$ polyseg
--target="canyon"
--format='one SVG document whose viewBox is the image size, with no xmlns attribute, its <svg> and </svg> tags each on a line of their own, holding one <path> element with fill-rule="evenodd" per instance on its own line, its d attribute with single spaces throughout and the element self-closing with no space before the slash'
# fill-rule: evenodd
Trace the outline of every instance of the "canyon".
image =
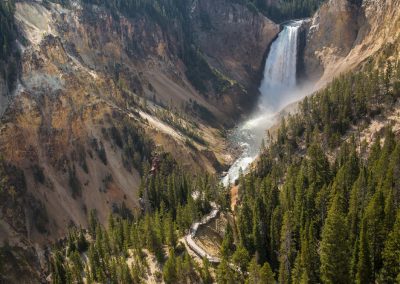
<svg viewBox="0 0 400 284">
<path fill-rule="evenodd" d="M 294 24 L 296 33 L 291 46 L 297 49 L 276 56 L 272 63 L 270 54 L 281 51 L 280 36 L 290 32 L 290 26 L 276 23 L 239 1 L 219 0 L 192 0 L 188 17 L 183 23 L 175 17 L 166 25 L 143 13 L 134 17 L 114 13 L 104 7 L 73 1 L 67 6 L 49 1 L 16 1 L 15 20 L 20 35 L 14 43 L 20 54 L 19 73 L 13 87 L 0 77 L 0 109 L 2 117 L 0 135 L 1 169 L 10 178 L 4 183 L 14 191 L 0 201 L 0 242 L 23 249 L 31 259 L 36 271 L 44 268 L 48 244 L 65 237 L 70 225 L 88 227 L 88 211 L 96 209 L 100 223 L 106 223 L 109 214 L 125 205 L 137 216 L 143 208 L 139 195 L 142 171 L 155 166 L 158 157 L 151 152 L 168 152 L 186 169 L 194 174 L 206 172 L 220 176 L 226 171 L 224 185 L 238 177 L 240 168 L 246 168 L 257 156 L 265 131 L 278 120 L 279 112 L 289 104 L 322 88 L 341 74 L 359 69 L 369 61 L 378 61 L 381 56 L 398 58 L 400 54 L 400 0 L 372 1 L 329 0 L 324 2 L 313 17 Z M 290 77 L 281 80 L 279 87 L 307 86 L 307 91 L 298 91 L 288 100 L 275 101 L 269 94 L 284 94 L 265 86 L 265 78 L 272 78 L 272 84 L 280 80 L 276 76 L 268 77 L 276 68 L 276 58 L 289 64 Z M 255 119 L 258 123 L 253 132 L 237 133 Z M 240 135 L 252 141 L 244 146 Z M 289 53 L 295 57 L 286 62 Z M 274 110 L 266 111 L 272 105 Z"/>
<path fill-rule="evenodd" d="M 248 100 L 247 93 L 255 95 L 251 90 L 255 89 L 254 75 L 259 71 L 266 47 L 278 33 L 278 26 L 259 14 L 255 14 L 243 6 L 235 5 L 220 18 L 221 9 L 227 5 L 225 1 L 193 3 L 192 14 L 194 29 L 198 33 L 196 44 L 200 47 L 209 47 L 202 52 L 200 64 L 207 64 L 213 80 L 224 85 L 224 90 L 215 94 L 214 86 L 207 86 L 203 93 L 194 88 L 185 75 L 186 67 L 178 55 L 184 39 L 179 37 L 182 31 L 165 30 L 145 16 L 133 20 L 121 16 L 118 20 L 101 7 L 77 5 L 67 8 L 51 3 L 47 6 L 35 1 L 16 2 L 16 22 L 27 41 L 26 46 L 19 44 L 21 49 L 21 74 L 9 105 L 3 105 L 4 113 L 1 134 L 1 149 L 4 159 L 22 170 L 26 179 L 26 192 L 40 204 L 46 204 L 44 208 L 50 218 L 46 231 L 51 239 L 63 236 L 69 223 L 86 224 L 87 208 L 97 208 L 101 220 L 105 220 L 114 203 L 124 202 L 130 207 L 139 209 L 137 193 L 141 177 L 135 167 L 125 165 L 123 149 L 105 138 L 111 128 L 118 131 L 132 127 L 137 127 L 152 138 L 157 147 L 174 154 L 177 159 L 191 168 L 214 172 L 222 165 L 230 163 L 232 159 L 220 131 L 221 125 L 234 123 L 233 117 L 244 114 Z M 13 234 L 20 233 L 29 239 L 46 243 L 48 238 L 36 231 L 33 220 L 29 220 L 30 212 L 28 200 L 22 200 L 25 212 L 17 219 L 26 225 L 19 224 L 8 227 L 1 235 L 6 239 L 14 240 Z M 237 40 L 239 34 L 243 43 L 235 50 L 223 52 L 222 40 L 215 41 L 216 46 L 206 45 L 207 37 L 216 35 L 214 31 L 226 34 L 229 41 Z M 168 123 L 168 119 L 176 120 L 188 131 L 198 132 L 206 141 L 191 147 L 187 146 L 187 134 Z M 70 193 L 71 175 L 76 176 L 82 190 L 82 196 L 76 200 Z M 213 24 L 212 32 L 200 27 L 198 16 L 211 9 L 209 17 Z M 94 152 L 103 148 L 107 159 L 106 163 L 97 157 L 88 158 L 87 152 L 94 144 Z M 45 181 L 39 183 L 35 178 L 35 172 L 45 173 Z M 11 214 L 3 216 L 2 222 L 15 222 Z M 204 121 L 202 112 L 209 116 L 212 121 Z M 238 61 L 239 57 L 249 58 L 248 62 Z M 242 104 L 242 110 L 235 107 Z M 172 113 L 164 116 L 165 111 Z"/>
</svg>

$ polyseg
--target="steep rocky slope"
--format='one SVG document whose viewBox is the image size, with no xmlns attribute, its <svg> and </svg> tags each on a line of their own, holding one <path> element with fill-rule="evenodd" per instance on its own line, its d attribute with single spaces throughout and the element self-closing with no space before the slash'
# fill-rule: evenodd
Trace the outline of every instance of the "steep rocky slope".
<svg viewBox="0 0 400 284">
<path fill-rule="evenodd" d="M 191 16 L 198 58 L 218 84 L 200 91 L 187 76 L 188 63 L 180 57 L 184 42 L 182 27 L 176 21 L 173 27 L 164 27 L 145 14 L 132 17 L 112 13 L 103 7 L 75 2 L 68 6 L 39 1 L 20 1 L 16 3 L 15 19 L 20 35 L 17 45 L 21 52 L 20 74 L 13 96 L 7 98 L 8 103 L 2 103 L 3 114 L 0 133 L 0 146 L 3 174 L 8 176 L 1 201 L 0 242 L 9 241 L 11 245 L 26 246 L 35 243 L 42 245 L 65 235 L 68 226 L 72 224 L 85 226 L 89 210 L 96 209 L 101 221 L 105 221 L 109 213 L 127 205 L 134 212 L 140 210 L 138 195 L 141 173 L 152 161 L 156 151 L 170 151 L 178 161 L 193 171 L 218 171 L 233 159 L 226 148 L 222 133 L 223 125 L 234 123 L 233 116 L 239 116 L 238 103 L 252 101 L 248 99 L 256 93 L 254 75 L 258 73 L 267 47 L 279 30 L 277 26 L 260 14 L 249 10 L 243 6 L 222 0 L 212 2 L 202 0 L 194 2 Z M 205 30 L 200 21 L 204 15 L 211 20 L 213 28 Z M 207 38 L 215 38 L 215 46 L 209 48 L 206 43 Z M 216 41 L 224 33 L 224 39 Z"/>
<path fill-rule="evenodd" d="M 259 14 L 250 10 L 246 7 L 238 4 L 231 4 L 227 1 L 217 1 L 206 0 L 202 1 L 195 1 L 193 5 L 193 16 L 196 33 L 196 41 L 207 57 L 208 62 L 213 66 L 225 73 L 229 74 L 231 78 L 248 87 L 258 87 L 260 70 L 263 69 L 262 59 L 265 54 L 270 42 L 273 40 L 279 31 L 279 27 L 267 18 L 263 17 L 259 17 Z"/>
<path fill-rule="evenodd" d="M 389 52 L 398 53 L 399 32 L 400 24 L 400 2 L 396 0 L 380 1 L 371 1 L 329 0 L 320 8 L 311 21 L 307 36 L 304 54 L 304 60 L 305 72 L 308 78 L 314 80 L 319 80 L 320 87 L 339 74 L 355 68 L 370 57 L 378 52 Z"/>
</svg>

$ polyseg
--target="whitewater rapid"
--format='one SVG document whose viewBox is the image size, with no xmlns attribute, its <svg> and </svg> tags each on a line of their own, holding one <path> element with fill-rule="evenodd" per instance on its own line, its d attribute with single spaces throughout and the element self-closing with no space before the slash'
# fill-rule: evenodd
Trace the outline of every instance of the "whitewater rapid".
<svg viewBox="0 0 400 284">
<path fill-rule="evenodd" d="M 236 128 L 231 136 L 232 143 L 236 144 L 241 148 L 242 152 L 240 156 L 230 168 L 228 172 L 222 179 L 222 183 L 226 186 L 235 181 L 239 176 L 241 170 L 246 171 L 249 166 L 257 157 L 259 153 L 262 140 L 266 135 L 266 129 L 270 128 L 276 121 L 278 113 L 286 106 L 298 100 L 303 96 L 303 92 L 297 91 L 297 82 L 296 78 L 297 72 L 297 59 L 299 36 L 299 32 L 303 21 L 299 20 L 290 22 L 284 25 L 276 40 L 272 44 L 265 65 L 262 81 L 259 90 L 261 94 L 255 111 L 248 120 L 243 122 Z"/>
</svg>

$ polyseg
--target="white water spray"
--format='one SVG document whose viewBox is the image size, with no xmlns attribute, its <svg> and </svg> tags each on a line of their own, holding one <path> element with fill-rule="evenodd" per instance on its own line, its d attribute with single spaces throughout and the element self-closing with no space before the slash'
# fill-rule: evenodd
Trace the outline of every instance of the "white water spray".
<svg viewBox="0 0 400 284">
<path fill-rule="evenodd" d="M 299 29 L 304 21 L 293 21 L 284 26 L 277 39 L 273 42 L 265 64 L 264 75 L 260 88 L 261 95 L 258 105 L 258 110 L 252 115 L 250 119 L 241 124 L 235 131 L 232 138 L 243 150 L 242 154 L 231 167 L 222 181 L 225 186 L 234 181 L 239 177 L 240 169 L 245 171 L 250 164 L 254 161 L 259 152 L 261 142 L 265 135 L 265 130 L 272 126 L 276 120 L 276 114 L 283 108 L 289 104 L 297 100 L 302 96 L 296 89 L 296 73 L 297 61 L 298 39 Z"/>
</svg>

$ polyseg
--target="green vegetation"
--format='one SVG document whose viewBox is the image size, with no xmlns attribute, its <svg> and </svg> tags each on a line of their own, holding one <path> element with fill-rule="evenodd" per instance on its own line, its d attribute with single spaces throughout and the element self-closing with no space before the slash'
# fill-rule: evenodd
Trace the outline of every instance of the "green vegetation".
<svg viewBox="0 0 400 284">
<path fill-rule="evenodd" d="M 25 210 L 32 209 L 32 204 L 29 199 L 25 196 L 26 192 L 26 182 L 24 172 L 20 169 L 4 161 L 2 157 L 0 157 L 0 208 L 2 208 L 2 218 L 8 222 L 21 233 L 26 233 L 26 228 L 25 223 L 26 219 L 25 212 L 29 212 Z"/>
<path fill-rule="evenodd" d="M 184 117 L 183 114 L 179 113 L 171 108 L 166 109 L 161 109 L 156 111 L 156 116 L 169 125 L 176 129 L 184 135 L 190 139 L 200 144 L 206 147 L 207 143 L 202 136 L 201 138 L 198 125 L 191 121 L 188 117 Z M 203 107 L 205 109 L 208 111 L 207 109 Z"/>
<path fill-rule="evenodd" d="M 13 227 L 14 230 L 23 236 L 27 236 L 28 232 L 28 229 L 32 231 L 34 229 L 43 234 L 47 232 L 47 228 L 49 221 L 48 214 L 45 205 L 31 194 L 27 192 L 26 182 L 25 178 L 24 171 L 15 166 L 4 161 L 3 158 L 0 158 L 0 207 L 2 210 L 2 219 Z M 39 182 L 43 178 L 44 183 L 44 173 L 36 173 Z M 32 168 L 34 172 L 35 168 L 40 172 L 40 169 L 37 165 Z M 28 228 L 28 224 L 33 225 Z"/>
<path fill-rule="evenodd" d="M 107 165 L 107 160 L 106 151 L 105 151 L 103 143 L 100 141 L 99 143 L 98 140 L 95 138 L 93 138 L 90 143 L 92 148 L 94 149 L 97 154 L 97 155 L 104 165 Z"/>
<path fill-rule="evenodd" d="M 123 204 L 119 210 L 109 217 L 108 227 L 104 228 L 99 222 L 96 216 L 96 212 L 92 210 L 89 215 L 89 227 L 87 231 L 80 228 L 71 228 L 67 240 L 54 248 L 51 258 L 52 283 L 82 283 L 85 276 L 88 283 L 143 283 L 148 275 L 149 264 L 147 256 L 154 255 L 157 262 L 163 266 L 161 278 L 167 283 L 199 283 L 203 278 L 206 283 L 210 283 L 211 276 L 206 261 L 204 269 L 197 266 L 178 242 L 178 236 L 184 235 L 193 221 L 198 219 L 209 211 L 210 207 L 209 201 L 215 200 L 216 182 L 208 176 L 194 178 L 186 174 L 182 170 L 169 154 L 159 154 L 153 160 L 152 169 L 145 168 L 141 191 L 143 210 L 141 214 L 135 217 L 130 213 L 125 212 L 130 210 Z M 194 191 L 200 197 L 193 200 Z"/>
<path fill-rule="evenodd" d="M 35 227 L 39 233 L 44 234 L 48 232 L 47 228 L 49 223 L 49 219 L 47 211 L 45 205 L 40 201 L 36 199 L 31 195 L 28 195 L 29 202 L 32 220 Z"/>
<path fill-rule="evenodd" d="M 13 87 L 15 83 L 17 78 L 18 63 L 18 55 L 16 49 L 15 42 L 17 35 L 14 19 L 15 5 L 14 0 L 9 0 L 5 1 L 1 1 L 0 4 L 0 75 L 6 83 L 6 88 L 10 91 Z"/>
<path fill-rule="evenodd" d="M 207 62 L 201 52 L 192 46 L 187 46 L 184 54 L 182 58 L 187 68 L 186 75 L 189 80 L 195 88 L 199 91 L 204 94 L 211 90 L 215 92 L 219 95 L 227 91 L 233 84 L 219 72 L 211 67 Z"/>
<path fill-rule="evenodd" d="M 277 22 L 281 22 L 292 19 L 296 19 L 310 17 L 316 12 L 319 7 L 326 0 L 282 0 L 284 1 L 279 1 L 277 5 L 265 5 L 266 1 L 258 1 L 264 3 L 259 6 L 261 11 L 262 11 L 270 18 Z"/>
<path fill-rule="evenodd" d="M 68 183 L 69 181 L 69 186 L 71 190 L 72 197 L 75 199 L 82 196 L 82 186 L 80 181 L 76 174 L 76 170 L 74 165 L 71 170 L 70 168 L 69 171 L 69 178 Z"/>
<path fill-rule="evenodd" d="M 91 4 L 100 5 L 105 7 L 111 10 L 114 14 L 121 13 L 131 17 L 134 17 L 138 15 L 147 15 L 158 22 L 160 25 L 165 27 L 165 24 L 170 23 L 175 20 L 182 20 L 186 17 L 185 13 L 187 12 L 188 2 L 184 0 L 167 1 L 163 0 L 110 0 L 83 0 L 82 2 L 86 4 Z"/>
<path fill-rule="evenodd" d="M 26 250 L 22 248 L 18 247 L 12 246 L 6 241 L 2 247 L 0 247 L 0 283 L 12 283 L 16 282 L 21 283 L 40 283 L 41 279 L 40 271 L 40 267 L 39 263 L 35 262 L 35 254 L 34 250 Z"/>
<path fill-rule="evenodd" d="M 32 171 L 35 181 L 41 184 L 44 184 L 45 182 L 45 177 L 44 173 L 43 168 L 36 164 L 32 166 Z"/>
<path fill-rule="evenodd" d="M 217 120 L 213 113 L 207 109 L 207 108 L 200 104 L 196 101 L 191 99 L 190 98 L 188 103 L 187 101 L 184 106 L 184 112 L 189 113 L 198 117 L 202 120 L 213 126 L 217 125 Z"/>
<path fill-rule="evenodd" d="M 230 1 L 243 4 L 247 4 L 250 10 L 259 11 L 263 13 L 269 18 L 278 23 L 286 21 L 292 19 L 296 19 L 310 17 L 316 12 L 319 7 L 326 0 L 286 0 L 276 1 L 254 0 L 232 0 Z"/>
<path fill-rule="evenodd" d="M 177 164 L 170 154 L 161 154 L 153 159 L 152 168 L 145 171 L 145 175 L 141 185 L 140 194 L 146 205 L 146 209 L 156 210 L 160 210 L 164 207 L 168 209 L 181 228 L 188 228 L 194 219 L 195 221 L 210 209 L 209 202 L 216 199 L 216 180 L 208 175 L 194 179 Z M 192 196 L 194 192 L 202 197 L 194 200 Z"/>
<path fill-rule="evenodd" d="M 151 158 L 152 152 L 155 147 L 154 142 L 145 134 L 145 130 L 138 124 L 120 114 L 114 114 L 113 121 L 112 119 L 114 125 L 107 129 L 102 130 L 106 139 L 111 138 L 112 144 L 123 150 L 123 156 L 122 156 L 124 167 L 129 171 L 136 169 L 143 175 L 143 163 L 149 163 Z M 102 145 L 101 157 L 106 156 L 105 153 L 104 148 Z M 105 157 L 103 161 L 107 161 Z"/>
<path fill-rule="evenodd" d="M 388 62 L 379 71 L 369 65 L 358 73 L 345 75 L 335 80 L 324 90 L 302 102 L 298 113 L 283 120 L 275 138 L 263 152 L 255 169 L 238 180 L 240 201 L 234 224 L 228 224 L 221 248 L 222 261 L 216 270 L 216 280 L 220 283 L 306 283 L 395 283 L 400 281 L 400 141 L 389 125 L 375 136 L 370 146 L 359 139 L 363 127 L 376 117 L 393 109 L 400 96 L 400 64 Z M 185 234 L 191 224 L 210 210 L 210 201 L 217 201 L 225 212 L 230 210 L 229 193 L 218 185 L 214 177 L 208 175 L 196 176 L 185 172 L 169 153 L 156 154 L 153 143 L 138 125 L 123 123 L 103 128 L 103 134 L 113 147 L 122 148 L 125 168 L 138 168 L 143 177 L 140 191 L 141 213 L 133 214 L 125 204 L 113 204 L 114 215 L 110 215 L 107 228 L 100 223 L 94 210 L 90 212 L 88 230 L 72 227 L 65 242 L 60 242 L 51 253 L 52 283 L 83 283 L 85 278 L 86 283 L 143 283 L 149 273 L 149 256 L 154 256 L 163 270 L 155 276 L 167 283 L 213 282 L 208 262 L 204 259 L 202 269 L 195 264 L 178 241 L 179 237 Z M 225 92 L 231 83 L 219 73 L 212 69 L 193 44 L 187 23 L 188 7 L 187 1 L 137 0 L 123 1 L 83 0 L 87 4 L 103 5 L 116 14 L 121 11 L 131 18 L 143 12 L 164 26 L 166 22 L 177 21 L 181 23 L 186 39 L 180 55 L 188 67 L 187 76 L 200 91 L 207 92 L 211 86 L 216 91 Z M 5 220 L 26 235 L 25 212 L 32 212 L 36 229 L 44 234 L 49 221 L 45 207 L 30 196 L 25 197 L 26 185 L 23 171 L 0 161 L 0 202 Z M 13 5 L 3 1 L 0 5 L 0 61 L 10 57 L 10 43 L 14 40 L 12 19 Z M 307 15 L 314 11 L 320 1 L 282 1 L 274 17 L 282 19 Z M 198 143 L 205 145 L 195 125 L 168 111 L 158 113 L 159 117 Z M 82 187 L 73 165 L 68 172 L 72 196 L 76 198 L 82 195 Z M 102 142 L 92 138 L 90 145 L 104 165 L 108 164 L 106 151 Z M 187 108 L 202 117 L 210 117 L 209 111 L 194 101 Z M 41 167 L 34 164 L 32 171 L 36 182 L 45 184 L 46 178 Z M 263 1 L 246 2 L 255 11 L 260 8 L 266 13 L 272 13 Z M 84 146 L 76 154 L 80 166 L 88 173 Z M 0 270 L 3 275 L 8 247 L 0 250 Z M 106 186 L 112 182 L 112 175 L 106 175 L 102 181 Z M 204 16 L 204 28 L 210 28 Z M 113 117 L 115 121 L 122 121 L 121 117 Z"/>
<path fill-rule="evenodd" d="M 0 60 L 5 60 L 12 52 L 13 46 L 13 42 L 16 37 L 16 33 L 14 19 L 15 4 L 13 0 L 8 1 L 2 1 L 0 4 Z"/>
<path fill-rule="evenodd" d="M 256 168 L 247 175 L 239 177 L 239 189 L 240 205 L 235 213 L 237 218 L 237 226 L 232 229 L 236 234 L 233 248 L 225 249 L 224 259 L 235 259 L 236 254 L 253 256 L 259 266 L 269 265 L 280 283 L 393 283 L 400 279 L 399 261 L 400 249 L 398 238 L 400 218 L 399 172 L 400 158 L 400 141 L 392 131 L 390 125 L 376 135 L 370 145 L 359 138 L 362 128 L 379 115 L 390 112 L 397 103 L 400 93 L 397 87 L 400 81 L 400 64 L 388 62 L 380 71 L 368 65 L 358 73 L 345 75 L 335 80 L 324 90 L 302 102 L 298 113 L 283 120 L 276 136 L 261 156 Z M 251 262 L 246 270 L 250 273 L 227 272 L 223 261 L 218 269 L 226 280 L 226 272 L 238 282 L 260 276 L 255 264 Z M 245 266 L 238 262 L 239 267 Z"/>
</svg>

